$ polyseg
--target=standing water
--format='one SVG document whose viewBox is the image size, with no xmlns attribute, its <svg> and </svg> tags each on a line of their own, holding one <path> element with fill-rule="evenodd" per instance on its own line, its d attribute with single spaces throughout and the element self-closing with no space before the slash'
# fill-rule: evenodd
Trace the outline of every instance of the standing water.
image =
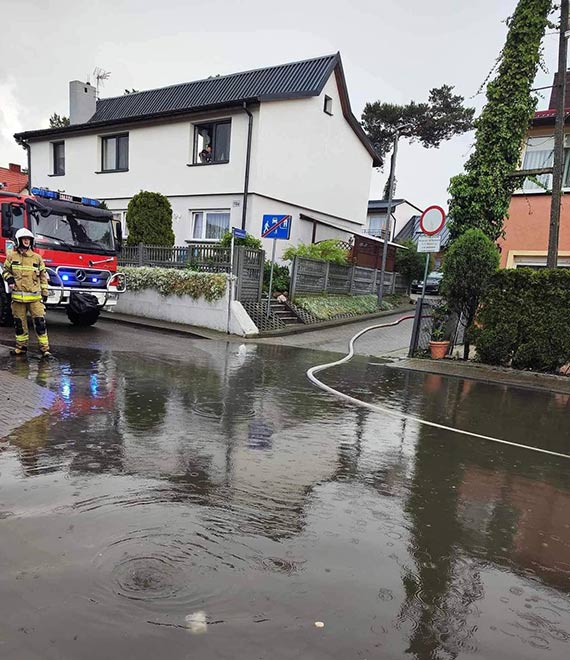
<svg viewBox="0 0 570 660">
<path fill-rule="evenodd" d="M 308 367 L 328 360 L 323 353 L 280 347 L 207 343 L 182 356 L 152 358 L 126 352 L 64 351 L 57 363 L 7 363 L 3 366 L 57 392 L 58 403 L 51 412 L 28 423 L 0 443 L 0 658 L 19 660 L 127 658 L 395 658 L 566 658 L 570 657 L 570 461 L 471 438 L 350 406 L 314 388 L 304 376 Z M 327 383 L 351 395 L 442 424 L 563 453 L 570 453 L 570 397 L 382 367 L 361 357 L 322 376 Z"/>
</svg>

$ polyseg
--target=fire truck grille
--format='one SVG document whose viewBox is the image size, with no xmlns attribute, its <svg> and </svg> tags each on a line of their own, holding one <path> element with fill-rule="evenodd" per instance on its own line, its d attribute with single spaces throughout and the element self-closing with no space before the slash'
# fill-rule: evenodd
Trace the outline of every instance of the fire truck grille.
<svg viewBox="0 0 570 660">
<path fill-rule="evenodd" d="M 100 289 L 106 287 L 107 281 L 110 276 L 108 271 L 76 267 L 59 267 L 57 272 L 65 287 L 92 289 Z M 50 283 L 57 286 L 60 282 L 52 275 Z"/>
</svg>

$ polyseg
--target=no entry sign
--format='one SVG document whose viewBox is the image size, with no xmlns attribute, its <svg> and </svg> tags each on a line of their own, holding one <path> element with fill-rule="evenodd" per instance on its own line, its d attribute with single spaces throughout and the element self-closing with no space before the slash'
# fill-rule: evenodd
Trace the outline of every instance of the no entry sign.
<svg viewBox="0 0 570 660">
<path fill-rule="evenodd" d="M 440 232 L 444 228 L 446 218 L 444 210 L 439 206 L 434 205 L 425 209 L 421 216 L 419 221 L 420 229 L 426 236 L 432 236 Z"/>
</svg>

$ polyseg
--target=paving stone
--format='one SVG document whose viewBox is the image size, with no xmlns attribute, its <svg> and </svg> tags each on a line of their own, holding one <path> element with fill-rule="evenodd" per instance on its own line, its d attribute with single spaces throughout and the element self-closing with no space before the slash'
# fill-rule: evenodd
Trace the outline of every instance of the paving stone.
<svg viewBox="0 0 570 660">
<path fill-rule="evenodd" d="M 24 378 L 12 374 L 4 369 L 0 369 L 0 439 L 4 438 L 10 433 L 28 421 L 44 413 L 53 406 L 57 398 L 56 394 L 50 390 L 42 387 Z"/>
</svg>

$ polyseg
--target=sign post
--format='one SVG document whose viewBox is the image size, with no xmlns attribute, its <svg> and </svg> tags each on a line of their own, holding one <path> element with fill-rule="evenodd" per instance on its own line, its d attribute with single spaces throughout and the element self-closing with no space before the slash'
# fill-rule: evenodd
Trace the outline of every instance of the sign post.
<svg viewBox="0 0 570 660">
<path fill-rule="evenodd" d="M 270 307 L 273 279 L 275 257 L 276 243 L 277 240 L 289 240 L 291 227 L 292 216 L 288 215 L 275 215 L 267 214 L 263 216 L 261 234 L 261 238 L 269 238 L 273 239 L 270 276 L 266 317 L 270 317 Z"/>
<path fill-rule="evenodd" d="M 230 271 L 228 275 L 228 285 L 229 283 L 228 300 L 227 327 L 227 333 L 230 334 L 231 304 L 233 300 L 234 288 L 234 258 L 235 238 L 246 238 L 247 232 L 241 228 L 232 227 L 232 233 L 230 251 Z"/>
<path fill-rule="evenodd" d="M 421 253 L 426 252 L 426 257 L 422 289 L 422 294 L 416 305 L 414 322 L 408 356 L 413 357 L 417 345 L 421 324 L 422 315 L 431 253 L 440 251 L 441 247 L 441 237 L 436 235 L 441 232 L 445 224 L 446 218 L 444 210 L 438 206 L 434 205 L 425 209 L 420 218 L 419 224 L 422 234 L 418 239 L 417 251 Z"/>
<path fill-rule="evenodd" d="M 418 242 L 418 252 L 426 252 L 426 259 L 421 299 L 421 303 L 423 306 L 430 258 L 431 252 L 439 252 L 441 245 L 441 238 L 436 236 L 444 227 L 446 218 L 444 210 L 438 206 L 434 205 L 425 209 L 420 218 L 419 225 L 423 236 L 419 237 Z"/>
</svg>

